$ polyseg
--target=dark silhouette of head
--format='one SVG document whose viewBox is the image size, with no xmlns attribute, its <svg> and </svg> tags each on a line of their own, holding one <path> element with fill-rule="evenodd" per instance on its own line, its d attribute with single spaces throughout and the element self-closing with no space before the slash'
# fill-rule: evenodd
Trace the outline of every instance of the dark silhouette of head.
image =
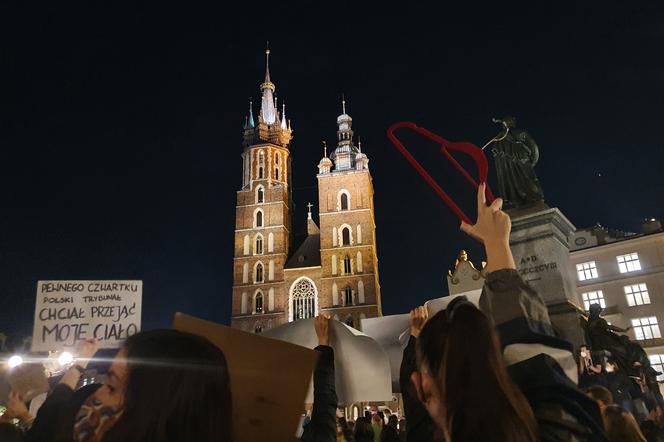
<svg viewBox="0 0 664 442">
<path fill-rule="evenodd" d="M 511 116 L 504 116 L 502 120 L 505 124 L 505 125 L 511 129 L 512 129 L 516 128 L 517 124 L 517 120 L 515 117 Z"/>
<path fill-rule="evenodd" d="M 493 441 L 537 441 L 537 425 L 533 412 L 524 396 L 511 380 L 505 365 L 497 336 L 488 318 L 470 302 L 464 301 L 450 304 L 446 310 L 438 313 L 427 321 L 417 340 L 417 362 L 419 372 L 413 374 L 413 380 L 418 396 L 437 425 L 448 439 L 457 441 L 485 440 L 484 436 L 491 433 Z"/>
<path fill-rule="evenodd" d="M 355 442 L 374 442 L 374 431 L 370 420 L 365 417 L 359 417 L 355 423 L 354 430 L 354 434 L 353 432 Z"/>
<path fill-rule="evenodd" d="M 21 431 L 14 425 L 8 422 L 0 422 L 0 442 L 23 442 L 23 435 Z"/>
<path fill-rule="evenodd" d="M 220 349 L 202 337 L 174 330 L 157 330 L 138 333 L 128 338 L 125 342 L 121 353 L 127 360 L 127 369 L 121 418 L 106 434 L 103 442 L 158 441 L 181 442 L 199 440 L 230 441 L 232 428 L 230 380 L 225 356 Z"/>
</svg>

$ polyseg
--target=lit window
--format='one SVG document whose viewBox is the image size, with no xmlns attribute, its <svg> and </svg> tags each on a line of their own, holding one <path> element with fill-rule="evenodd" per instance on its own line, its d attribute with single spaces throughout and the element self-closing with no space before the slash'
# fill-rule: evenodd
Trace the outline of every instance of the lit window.
<svg viewBox="0 0 664 442">
<path fill-rule="evenodd" d="M 256 267 L 255 276 L 255 283 L 262 283 L 263 281 L 263 267 L 262 263 L 258 263 Z"/>
<path fill-rule="evenodd" d="M 649 355 L 650 362 L 653 369 L 663 374 L 657 376 L 657 381 L 664 381 L 664 355 L 660 354 L 656 354 L 654 355 Z"/>
<path fill-rule="evenodd" d="M 351 235 L 350 228 L 346 228 L 348 227 L 342 229 L 342 245 L 350 245 L 351 243 Z"/>
<path fill-rule="evenodd" d="M 645 283 L 638 284 L 630 285 L 624 287 L 624 291 L 627 299 L 628 306 L 642 305 L 651 303 L 647 287 Z"/>
<path fill-rule="evenodd" d="M 634 330 L 636 340 L 643 340 L 647 339 L 660 338 L 661 336 L 660 330 L 658 325 L 657 318 L 653 316 L 654 317 L 648 317 L 642 318 L 632 319 L 632 326 Z"/>
<path fill-rule="evenodd" d="M 598 278 L 598 274 L 595 261 L 591 261 L 584 263 L 578 264 L 576 265 L 578 276 L 579 281 L 583 281 L 591 279 L 595 279 Z"/>
<path fill-rule="evenodd" d="M 255 299 L 255 313 L 262 313 L 263 311 L 263 296 L 260 292 L 256 294 Z"/>
<path fill-rule="evenodd" d="M 638 253 L 629 253 L 631 254 L 622 255 L 617 257 L 617 261 L 619 266 L 620 273 L 624 273 L 636 271 L 641 270 L 641 265 L 639 260 Z"/>
<path fill-rule="evenodd" d="M 307 279 L 301 279 L 292 286 L 292 306 L 293 320 L 311 318 L 315 316 L 316 312 L 315 299 L 316 297 L 315 288 L 311 281 Z"/>
<path fill-rule="evenodd" d="M 344 210 L 349 210 L 349 205 L 348 196 L 346 193 L 342 193 L 340 197 L 340 202 L 341 210 L 346 211 Z"/>
<path fill-rule="evenodd" d="M 584 310 L 589 311 L 591 304 L 599 304 L 602 308 L 606 308 L 603 292 L 600 290 L 596 291 L 588 292 L 582 294 L 582 297 L 584 305 Z"/>
<path fill-rule="evenodd" d="M 352 272 L 352 268 L 350 256 L 346 255 L 343 262 L 344 264 L 344 274 L 351 274 Z"/>
<path fill-rule="evenodd" d="M 344 305 L 353 305 L 353 295 L 352 290 L 350 286 L 347 286 L 344 290 L 343 292 L 344 296 Z"/>
</svg>

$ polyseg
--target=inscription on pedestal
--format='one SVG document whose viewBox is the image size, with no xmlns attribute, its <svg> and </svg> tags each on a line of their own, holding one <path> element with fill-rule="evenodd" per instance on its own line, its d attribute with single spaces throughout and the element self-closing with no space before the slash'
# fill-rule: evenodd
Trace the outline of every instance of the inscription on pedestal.
<svg viewBox="0 0 664 442">
<path fill-rule="evenodd" d="M 531 255 L 521 259 L 518 271 L 524 280 L 528 282 L 534 281 L 538 281 L 542 279 L 538 274 L 545 272 L 549 272 L 557 269 L 558 267 L 557 262 L 540 262 L 540 261 L 537 255 Z"/>
</svg>

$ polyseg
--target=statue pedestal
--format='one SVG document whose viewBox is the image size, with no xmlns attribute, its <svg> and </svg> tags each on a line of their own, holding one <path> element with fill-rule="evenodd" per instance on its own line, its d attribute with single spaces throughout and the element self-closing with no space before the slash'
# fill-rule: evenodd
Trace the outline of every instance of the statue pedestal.
<svg viewBox="0 0 664 442">
<path fill-rule="evenodd" d="M 568 240 L 576 228 L 557 208 L 550 208 L 544 202 L 528 208 L 508 210 L 512 222 L 512 232 L 510 238 L 510 243 L 517 268 L 522 278 L 540 294 L 546 303 L 554 329 L 565 339 L 572 343 L 577 348 L 586 342 L 579 320 L 579 312 L 576 306 L 581 305 L 576 292 L 575 275 L 570 262 Z"/>
</svg>

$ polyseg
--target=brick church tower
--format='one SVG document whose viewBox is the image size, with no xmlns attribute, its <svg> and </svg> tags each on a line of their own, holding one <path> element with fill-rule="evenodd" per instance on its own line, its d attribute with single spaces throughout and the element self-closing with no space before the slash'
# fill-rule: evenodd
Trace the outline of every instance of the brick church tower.
<svg viewBox="0 0 664 442">
<path fill-rule="evenodd" d="M 231 326 L 246 331 L 258 333 L 290 321 L 313 317 L 323 312 L 359 329 L 361 318 L 381 315 L 380 291 L 376 245 L 372 179 L 368 167 L 368 158 L 353 141 L 352 119 L 346 112 L 343 100 L 343 114 L 338 117 L 337 147 L 328 159 L 327 148 L 318 166 L 319 212 L 320 228 L 315 224 L 309 203 L 306 238 L 292 250 L 291 215 L 291 162 L 289 146 L 292 139 L 292 130 L 285 116 L 285 106 L 279 113 L 275 95 L 275 85 L 270 81 L 268 49 L 265 80 L 260 87 L 262 95 L 260 112 L 256 124 L 251 103 L 244 128 L 242 188 L 237 193 Z"/>
<path fill-rule="evenodd" d="M 318 168 L 321 272 L 321 308 L 348 324 L 359 328 L 361 318 L 382 315 L 376 243 L 372 177 L 368 167 L 369 159 L 361 150 L 361 144 L 355 145 L 353 140 L 352 119 L 346 112 L 345 99 L 342 103 L 342 113 L 337 119 L 337 147 L 328 159 L 327 148 Z"/>
<path fill-rule="evenodd" d="M 271 82 L 269 68 L 269 50 L 266 50 L 266 67 L 265 80 L 260 86 L 262 97 L 257 124 L 254 119 L 252 103 L 244 126 L 243 147 L 243 170 L 242 187 L 237 193 L 233 283 L 232 326 L 248 331 L 260 332 L 273 326 L 275 317 L 283 316 L 284 298 L 283 268 L 288 256 L 291 239 L 291 178 L 289 145 L 292 139 L 292 131 L 285 115 L 285 104 L 279 113 L 275 90 L 275 85 Z"/>
</svg>

